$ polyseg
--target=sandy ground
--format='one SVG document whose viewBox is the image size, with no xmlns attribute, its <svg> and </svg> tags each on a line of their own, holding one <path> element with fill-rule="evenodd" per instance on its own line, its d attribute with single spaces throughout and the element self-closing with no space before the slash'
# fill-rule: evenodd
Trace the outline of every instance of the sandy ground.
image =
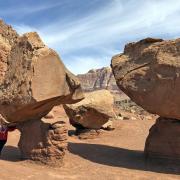
<svg viewBox="0 0 180 180">
<path fill-rule="evenodd" d="M 151 120 L 116 120 L 114 123 L 116 129 L 113 131 L 105 132 L 95 139 L 87 140 L 80 140 L 75 137 L 69 137 L 69 150 L 65 157 L 65 166 L 54 168 L 35 164 L 28 161 L 21 161 L 19 152 L 17 148 L 17 144 L 19 137 L 18 130 L 9 134 L 8 142 L 2 154 L 2 158 L 0 161 L 0 180 L 62 180 L 60 179 L 69 180 L 73 179 L 78 180 L 126 180 L 133 179 L 147 180 L 145 179 L 152 180 L 160 179 L 158 180 L 180 179 L 180 165 L 172 161 L 152 160 L 146 160 L 143 155 L 143 152 L 145 140 L 148 134 L 149 129 L 154 122 Z M 72 127 L 69 128 L 72 132 Z"/>
</svg>

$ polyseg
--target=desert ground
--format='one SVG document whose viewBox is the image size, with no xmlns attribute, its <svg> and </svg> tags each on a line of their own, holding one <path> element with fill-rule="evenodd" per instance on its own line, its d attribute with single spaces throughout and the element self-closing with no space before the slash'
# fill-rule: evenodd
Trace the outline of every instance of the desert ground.
<svg viewBox="0 0 180 180">
<path fill-rule="evenodd" d="M 131 119 L 127 120 L 115 120 L 114 123 L 115 131 L 104 131 L 100 136 L 95 139 L 84 140 L 80 140 L 75 136 L 69 136 L 69 142 L 68 151 L 66 154 L 63 167 L 50 167 L 30 162 L 30 161 L 20 159 L 20 154 L 17 145 L 19 137 L 19 133 L 17 130 L 9 134 L 9 139 L 3 151 L 1 161 L 0 159 L 1 173 L 0 179 L 15 180 L 39 180 L 43 179 L 50 180 L 58 180 L 60 179 L 69 180 L 73 179 L 78 180 L 93 180 L 100 179 L 104 180 L 139 179 L 161 180 L 180 179 L 180 166 L 177 162 L 164 160 L 145 159 L 143 152 L 145 140 L 148 134 L 148 131 L 154 122 L 154 120 L 148 120 Z M 57 120 L 66 120 L 68 124 L 67 118 L 62 109 L 55 110 Z M 74 131 L 73 127 L 69 126 L 70 135 Z"/>
</svg>

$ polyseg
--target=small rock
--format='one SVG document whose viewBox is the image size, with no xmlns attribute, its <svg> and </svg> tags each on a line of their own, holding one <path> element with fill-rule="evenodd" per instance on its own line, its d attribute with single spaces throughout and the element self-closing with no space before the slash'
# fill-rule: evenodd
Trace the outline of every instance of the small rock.
<svg viewBox="0 0 180 180">
<path fill-rule="evenodd" d="M 76 127 L 80 125 L 85 128 L 94 129 L 99 129 L 111 118 L 115 117 L 115 112 L 114 114 L 113 106 L 114 100 L 112 94 L 107 90 L 99 90 L 89 93 L 85 94 L 85 99 L 78 103 L 71 105 L 64 105 L 64 108 L 69 118 L 71 124 L 75 127 Z"/>
</svg>

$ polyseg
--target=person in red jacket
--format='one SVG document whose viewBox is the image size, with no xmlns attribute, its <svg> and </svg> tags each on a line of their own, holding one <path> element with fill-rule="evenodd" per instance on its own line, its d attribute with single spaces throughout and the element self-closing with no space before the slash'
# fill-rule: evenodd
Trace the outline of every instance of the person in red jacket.
<svg viewBox="0 0 180 180">
<path fill-rule="evenodd" d="M 1 152 L 3 148 L 7 141 L 8 136 L 8 132 L 10 131 L 14 131 L 16 128 L 16 126 L 12 124 L 9 124 L 9 125 L 5 122 L 3 117 L 0 115 L 0 154 L 1 156 Z"/>
</svg>

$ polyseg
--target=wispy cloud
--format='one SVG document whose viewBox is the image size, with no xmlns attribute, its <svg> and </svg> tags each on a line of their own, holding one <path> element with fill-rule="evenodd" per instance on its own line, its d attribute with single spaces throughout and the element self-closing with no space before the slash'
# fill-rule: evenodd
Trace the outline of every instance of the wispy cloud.
<svg viewBox="0 0 180 180">
<path fill-rule="evenodd" d="M 23 2 L 19 3 L 17 2 L 16 6 L 8 6 L 0 10 L 0 16 L 5 16 L 6 14 L 6 16 L 10 15 L 11 16 L 21 14 L 21 16 L 22 16 L 38 12 L 42 11 L 56 7 L 57 7 L 63 4 L 64 2 L 61 1 L 57 2 L 53 1 L 55 2 L 47 3 L 42 3 L 40 4 L 36 3 L 28 5 L 26 4 L 21 5 L 22 3 Z"/>
<path fill-rule="evenodd" d="M 15 27 L 21 33 L 28 31 L 38 31 L 47 45 L 56 49 L 60 53 L 64 60 L 66 65 L 74 72 L 79 73 L 87 69 L 94 67 L 99 67 L 103 65 L 109 65 L 111 58 L 117 50 L 120 52 L 125 44 L 130 41 L 134 41 L 149 36 L 155 36 L 163 38 L 172 38 L 180 36 L 180 1 L 174 0 L 122 0 L 112 0 L 110 1 L 106 0 L 107 3 L 94 9 L 89 13 L 85 13 L 72 20 L 71 16 L 61 16 L 56 19 L 56 21 L 50 22 L 43 26 L 29 26 L 26 24 L 16 24 Z M 103 0 L 100 0 L 96 3 L 102 3 Z M 72 2 L 76 3 L 72 0 Z"/>
</svg>

